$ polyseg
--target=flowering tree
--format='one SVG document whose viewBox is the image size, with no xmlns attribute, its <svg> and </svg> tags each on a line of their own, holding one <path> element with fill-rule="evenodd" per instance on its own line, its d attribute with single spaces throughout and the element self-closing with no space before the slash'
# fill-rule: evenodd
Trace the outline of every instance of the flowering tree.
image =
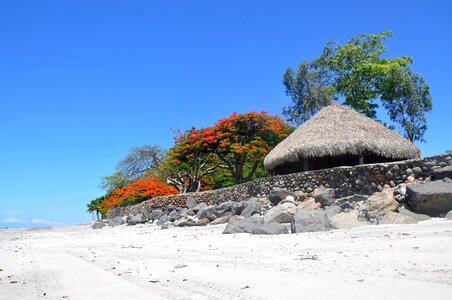
<svg viewBox="0 0 452 300">
<path fill-rule="evenodd" d="M 160 169 L 164 175 L 167 182 L 177 188 L 181 193 L 192 192 L 196 192 L 201 191 L 203 179 L 205 180 L 207 175 L 211 174 L 220 166 L 215 156 L 211 153 L 206 152 L 205 149 L 200 148 L 197 144 L 192 143 L 201 132 L 195 128 L 191 128 L 183 133 L 180 130 L 176 132 L 175 140 L 175 146 L 168 151 L 166 160 L 163 163 Z"/>
<path fill-rule="evenodd" d="M 219 120 L 214 126 L 198 129 L 193 128 L 182 136 L 181 134 L 182 139 L 176 140 L 176 147 L 169 151 L 173 153 L 173 162 L 181 165 L 183 164 L 190 165 L 197 164 L 205 171 L 214 170 L 219 167 L 224 168 L 229 171 L 236 184 L 248 181 L 252 179 L 256 171 L 266 155 L 270 150 L 291 133 L 292 128 L 283 122 L 279 116 L 271 116 L 264 112 L 251 112 L 243 114 L 233 113 L 230 117 Z M 245 165 L 249 167 L 245 169 Z"/>
<path fill-rule="evenodd" d="M 132 204 L 140 202 L 144 200 L 159 196 L 166 195 L 177 194 L 178 190 L 172 186 L 167 184 L 162 180 L 158 178 L 154 177 L 144 178 L 135 180 L 129 183 L 122 187 L 116 189 L 112 191 L 110 195 L 102 202 L 102 207 L 101 211 L 106 213 L 109 209 L 127 204 Z"/>
</svg>

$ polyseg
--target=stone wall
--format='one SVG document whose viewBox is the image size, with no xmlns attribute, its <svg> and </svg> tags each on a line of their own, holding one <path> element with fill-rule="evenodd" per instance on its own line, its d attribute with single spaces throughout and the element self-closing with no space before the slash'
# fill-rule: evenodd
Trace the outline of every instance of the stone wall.
<svg viewBox="0 0 452 300">
<path fill-rule="evenodd" d="M 216 190 L 167 196 L 160 196 L 135 205 L 112 209 L 109 213 L 109 217 L 120 214 L 125 215 L 144 208 L 148 211 L 165 208 L 170 204 L 176 206 L 182 206 L 186 203 L 187 199 L 191 199 L 208 204 L 218 204 L 230 200 L 245 200 L 251 197 L 264 197 L 268 195 L 272 188 L 277 187 L 293 191 L 302 191 L 309 195 L 319 186 L 334 188 L 337 197 L 343 197 L 355 194 L 364 194 L 369 195 L 382 189 L 384 185 L 395 186 L 401 183 L 415 179 L 421 181 L 431 176 L 434 170 L 447 165 L 452 165 L 452 153 L 448 152 L 440 155 L 424 158 L 395 162 L 364 165 L 352 167 L 340 167 L 262 178 L 250 182 Z"/>
</svg>

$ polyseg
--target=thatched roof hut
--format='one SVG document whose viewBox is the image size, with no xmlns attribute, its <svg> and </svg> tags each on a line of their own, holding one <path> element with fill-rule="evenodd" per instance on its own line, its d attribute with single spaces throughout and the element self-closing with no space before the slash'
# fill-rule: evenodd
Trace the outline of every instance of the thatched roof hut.
<svg viewBox="0 0 452 300">
<path fill-rule="evenodd" d="M 418 147 L 392 130 L 388 129 L 378 122 L 350 108 L 338 105 L 331 105 L 324 108 L 309 120 L 300 126 L 290 135 L 273 149 L 266 157 L 264 163 L 265 169 L 272 174 L 284 174 L 340 166 L 349 166 L 367 163 L 385 162 L 416 158 L 420 157 L 420 151 Z"/>
</svg>

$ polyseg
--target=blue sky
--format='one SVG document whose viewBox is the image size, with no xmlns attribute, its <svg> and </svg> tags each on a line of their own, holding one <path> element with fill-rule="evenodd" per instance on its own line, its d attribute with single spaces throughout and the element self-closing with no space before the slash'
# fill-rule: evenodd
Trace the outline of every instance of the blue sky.
<svg viewBox="0 0 452 300">
<path fill-rule="evenodd" d="M 418 144 L 424 156 L 441 153 L 452 148 L 452 88 L 452 22 L 450 1 L 347 1 L 98 1 L 19 1 L 0 1 L 0 226 L 38 226 L 86 222 L 92 218 L 85 212 L 88 201 L 103 194 L 98 188 L 99 177 L 113 173 L 115 163 L 127 154 L 129 147 L 147 144 L 158 144 L 168 149 L 172 144 L 171 128 L 182 129 L 206 126 L 232 113 L 265 110 L 274 115 L 291 102 L 285 95 L 281 79 L 286 68 L 317 57 L 328 40 L 334 39 L 342 43 L 359 33 L 377 33 L 390 28 L 395 36 L 387 41 L 388 56 L 410 55 L 415 59 L 414 70 L 424 76 L 430 85 L 435 109 L 428 116 L 427 143 Z"/>
</svg>

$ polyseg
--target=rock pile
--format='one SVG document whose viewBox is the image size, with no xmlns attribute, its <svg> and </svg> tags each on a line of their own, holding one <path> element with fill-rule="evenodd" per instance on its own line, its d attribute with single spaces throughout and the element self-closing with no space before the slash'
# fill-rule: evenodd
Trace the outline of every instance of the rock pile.
<svg viewBox="0 0 452 300">
<path fill-rule="evenodd" d="M 164 207 L 157 208 L 141 206 L 114 209 L 110 211 L 108 220 L 97 222 L 92 226 L 96 230 L 105 226 L 134 225 L 145 223 L 155 223 L 163 229 L 174 227 L 212 225 L 228 223 L 223 233 L 277 234 L 321 231 L 336 229 L 344 229 L 375 224 L 409 224 L 427 220 L 432 217 L 445 217 L 452 220 L 452 159 L 448 157 L 439 162 L 424 160 L 420 166 L 409 168 L 395 164 L 383 175 L 391 181 L 383 186 L 375 185 L 377 192 L 354 194 L 344 197 L 340 187 L 335 188 L 320 186 L 306 192 L 307 189 L 292 191 L 274 186 L 266 196 L 252 197 L 227 201 L 217 204 L 211 201 L 207 203 L 188 197 L 180 197 L 178 204 L 169 203 Z M 368 190 L 364 187 L 361 191 Z"/>
</svg>

